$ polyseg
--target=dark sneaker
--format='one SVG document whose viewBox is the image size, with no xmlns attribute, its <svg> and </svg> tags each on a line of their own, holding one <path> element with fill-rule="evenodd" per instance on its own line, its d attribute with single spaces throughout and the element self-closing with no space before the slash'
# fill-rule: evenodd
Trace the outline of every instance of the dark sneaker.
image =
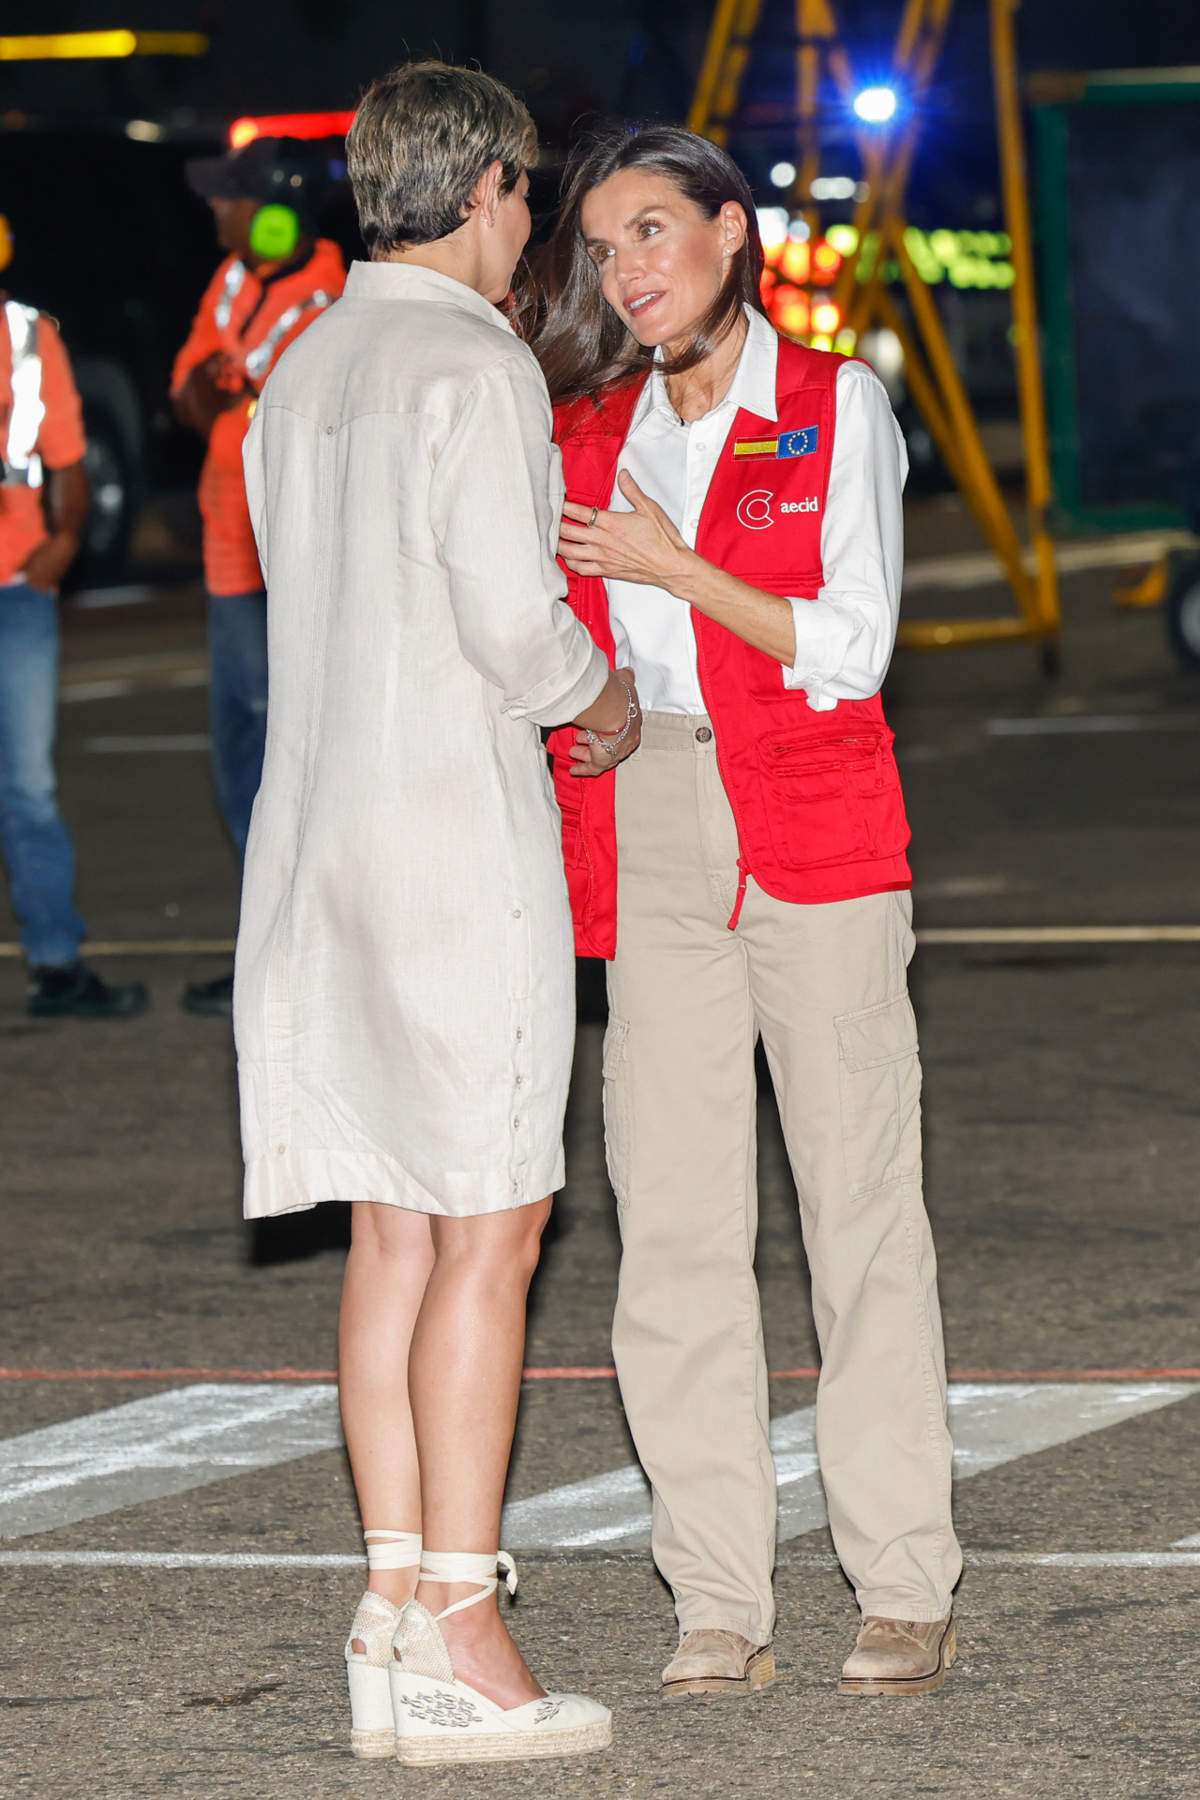
<svg viewBox="0 0 1200 1800">
<path fill-rule="evenodd" d="M 26 996 L 26 1012 L 33 1016 L 47 1017 L 66 1016 L 93 1018 L 128 1018 L 143 1013 L 149 1004 L 148 990 L 142 982 L 109 986 L 82 961 L 63 966 L 34 966 L 30 968 Z"/>
<path fill-rule="evenodd" d="M 230 974 L 205 982 L 194 982 L 186 984 L 181 1000 L 182 1007 L 191 1013 L 204 1016 L 232 1017 L 234 975 Z"/>
</svg>

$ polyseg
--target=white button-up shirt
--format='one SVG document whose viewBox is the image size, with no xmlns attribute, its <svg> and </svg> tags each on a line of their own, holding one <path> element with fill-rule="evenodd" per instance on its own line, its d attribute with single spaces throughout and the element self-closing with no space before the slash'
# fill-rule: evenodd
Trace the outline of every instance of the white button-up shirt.
<svg viewBox="0 0 1200 1800">
<path fill-rule="evenodd" d="M 901 496 L 908 466 L 904 442 L 881 382 L 865 365 L 847 360 L 837 374 L 836 429 L 820 544 L 824 581 L 817 595 L 791 597 L 796 639 L 795 663 L 783 667 L 783 686 L 804 691 L 812 709 L 831 710 L 840 699 L 866 699 L 879 692 L 894 649 L 899 610 L 903 549 Z M 655 368 L 641 395 L 618 463 L 672 518 L 689 547 L 694 547 L 704 501 L 736 413 L 741 409 L 775 421 L 778 336 L 763 315 L 747 310 L 748 331 L 734 379 L 723 402 L 698 420 L 682 424 L 668 399 L 662 375 Z M 648 584 L 606 581 L 618 666 L 632 666 L 642 703 L 647 709 L 690 714 L 705 712 L 689 606 L 665 590 Z M 613 511 L 631 510 L 617 486 L 610 502 Z"/>
</svg>

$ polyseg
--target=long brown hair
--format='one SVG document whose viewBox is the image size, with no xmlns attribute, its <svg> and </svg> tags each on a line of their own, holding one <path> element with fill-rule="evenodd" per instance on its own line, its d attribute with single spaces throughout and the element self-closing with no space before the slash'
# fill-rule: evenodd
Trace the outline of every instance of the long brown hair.
<svg viewBox="0 0 1200 1800">
<path fill-rule="evenodd" d="M 545 317 L 533 343 L 554 402 L 596 392 L 604 384 L 646 369 L 654 357 L 653 349 L 641 345 L 602 296 L 599 274 L 584 245 L 580 214 L 587 195 L 616 172 L 641 167 L 665 177 L 711 220 L 725 203 L 736 200 L 747 214 L 747 238 L 732 260 L 727 277 L 684 352 L 661 363 L 665 374 L 681 373 L 703 361 L 734 326 L 745 305 L 764 313 L 760 290 L 763 255 L 752 194 L 744 176 L 725 150 L 679 126 L 653 125 L 643 127 L 611 126 L 593 134 L 573 149 L 564 172 L 562 209 L 542 264 L 546 293 Z"/>
</svg>

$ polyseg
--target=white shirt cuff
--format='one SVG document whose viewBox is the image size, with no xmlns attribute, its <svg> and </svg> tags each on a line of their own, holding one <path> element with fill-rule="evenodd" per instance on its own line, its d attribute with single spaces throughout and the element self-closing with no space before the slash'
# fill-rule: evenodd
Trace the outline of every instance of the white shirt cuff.
<svg viewBox="0 0 1200 1800">
<path fill-rule="evenodd" d="M 851 643 L 857 631 L 857 621 L 827 601 L 790 597 L 797 653 L 792 666 L 782 665 L 784 687 L 789 690 L 804 690 L 810 709 L 820 712 L 833 710 L 838 702 L 837 696 L 824 693 L 825 684 L 835 680 L 845 661 Z M 813 660 L 819 656 L 819 667 Z"/>
</svg>

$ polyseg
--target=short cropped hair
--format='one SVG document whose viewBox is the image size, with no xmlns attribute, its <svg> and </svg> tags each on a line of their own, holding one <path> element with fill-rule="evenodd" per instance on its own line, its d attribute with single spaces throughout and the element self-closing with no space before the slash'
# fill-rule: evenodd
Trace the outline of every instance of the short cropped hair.
<svg viewBox="0 0 1200 1800">
<path fill-rule="evenodd" d="M 512 191 L 522 173 L 536 161 L 536 128 L 526 108 L 506 86 L 480 71 L 425 60 L 400 66 L 374 83 L 358 108 L 347 139 L 347 165 L 364 241 L 373 259 L 403 247 L 431 243 L 457 230 L 469 214 L 471 193 L 484 173 L 497 160 L 503 165 L 503 192 Z"/>
</svg>

